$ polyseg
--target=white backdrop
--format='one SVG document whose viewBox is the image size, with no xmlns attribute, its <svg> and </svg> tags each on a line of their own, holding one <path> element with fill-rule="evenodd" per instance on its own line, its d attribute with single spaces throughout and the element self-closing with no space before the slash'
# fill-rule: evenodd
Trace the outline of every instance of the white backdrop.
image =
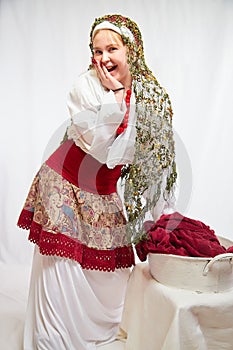
<svg viewBox="0 0 233 350">
<path fill-rule="evenodd" d="M 233 100 L 232 96 L 233 76 L 233 0 L 128 0 L 38 0 L 0 0 L 0 92 L 1 138 L 1 160 L 0 255 L 0 262 L 29 264 L 32 253 L 32 244 L 27 241 L 27 232 L 17 228 L 16 223 L 31 182 L 43 159 L 45 149 L 52 135 L 67 120 L 66 97 L 75 77 L 87 68 L 90 62 L 89 39 L 89 31 L 94 18 L 110 13 L 121 13 L 136 21 L 141 29 L 144 41 L 146 61 L 162 85 L 165 86 L 172 100 L 174 112 L 174 126 L 177 137 L 177 158 L 180 175 L 180 188 L 178 202 L 178 208 L 183 214 L 203 221 L 214 229 L 216 233 L 233 239 L 232 189 L 233 173 L 232 157 L 233 143 L 232 134 Z"/>
</svg>

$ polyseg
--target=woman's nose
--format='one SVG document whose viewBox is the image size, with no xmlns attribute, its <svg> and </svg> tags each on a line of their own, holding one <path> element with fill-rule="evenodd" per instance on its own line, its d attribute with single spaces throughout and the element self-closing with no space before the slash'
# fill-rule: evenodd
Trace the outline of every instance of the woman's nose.
<svg viewBox="0 0 233 350">
<path fill-rule="evenodd" d="M 101 61 L 104 63 L 109 61 L 109 57 L 108 52 L 103 51 Z"/>
</svg>

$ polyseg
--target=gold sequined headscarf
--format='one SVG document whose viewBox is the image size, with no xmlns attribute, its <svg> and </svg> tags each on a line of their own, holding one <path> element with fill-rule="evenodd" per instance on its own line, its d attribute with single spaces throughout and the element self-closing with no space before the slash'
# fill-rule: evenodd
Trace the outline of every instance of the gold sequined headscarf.
<svg viewBox="0 0 233 350">
<path fill-rule="evenodd" d="M 139 29 L 136 23 L 127 17 L 113 14 L 97 18 L 92 26 L 90 34 L 90 47 L 93 52 L 92 37 L 96 27 L 101 29 L 101 23 L 106 22 L 110 23 L 109 30 L 113 24 L 117 32 L 121 34 L 123 42 L 128 47 L 128 61 L 132 78 L 132 88 L 135 94 L 136 106 L 136 131 L 135 152 L 133 164 L 124 166 L 122 170 L 122 176 L 125 180 L 125 190 L 124 195 L 125 205 L 128 217 L 128 223 L 127 228 L 129 235 L 135 242 L 143 236 L 144 232 L 143 224 L 147 213 L 152 212 L 162 194 L 166 201 L 173 195 L 177 174 L 176 174 L 174 141 L 172 126 L 172 109 L 170 99 L 164 88 L 160 86 L 156 79 L 145 63 L 142 37 Z M 165 189 L 163 185 L 164 180 L 165 176 Z"/>
</svg>

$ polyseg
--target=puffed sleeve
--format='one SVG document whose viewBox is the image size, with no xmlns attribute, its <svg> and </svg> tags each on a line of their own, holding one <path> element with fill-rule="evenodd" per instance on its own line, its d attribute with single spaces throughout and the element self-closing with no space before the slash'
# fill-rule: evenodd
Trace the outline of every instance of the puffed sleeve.
<svg viewBox="0 0 233 350">
<path fill-rule="evenodd" d="M 123 119 L 126 109 L 124 101 L 121 105 L 117 103 L 113 92 L 104 89 L 94 71 L 88 71 L 79 77 L 69 94 L 67 103 L 72 122 L 67 131 L 68 137 L 69 139 L 73 139 L 77 146 L 87 153 L 91 154 L 95 158 L 102 163 L 106 163 L 109 151 L 116 137 L 116 131 Z"/>
</svg>

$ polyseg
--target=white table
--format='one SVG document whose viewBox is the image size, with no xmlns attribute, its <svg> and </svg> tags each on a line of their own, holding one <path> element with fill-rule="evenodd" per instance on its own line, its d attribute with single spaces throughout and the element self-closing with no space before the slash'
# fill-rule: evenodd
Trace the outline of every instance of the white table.
<svg viewBox="0 0 233 350">
<path fill-rule="evenodd" d="M 222 293 L 200 293 L 164 286 L 151 277 L 147 263 L 141 263 L 135 266 L 130 278 L 127 290 L 125 304 L 121 326 L 123 338 L 126 337 L 125 350 L 225 350 L 233 350 L 233 290 Z"/>
</svg>

